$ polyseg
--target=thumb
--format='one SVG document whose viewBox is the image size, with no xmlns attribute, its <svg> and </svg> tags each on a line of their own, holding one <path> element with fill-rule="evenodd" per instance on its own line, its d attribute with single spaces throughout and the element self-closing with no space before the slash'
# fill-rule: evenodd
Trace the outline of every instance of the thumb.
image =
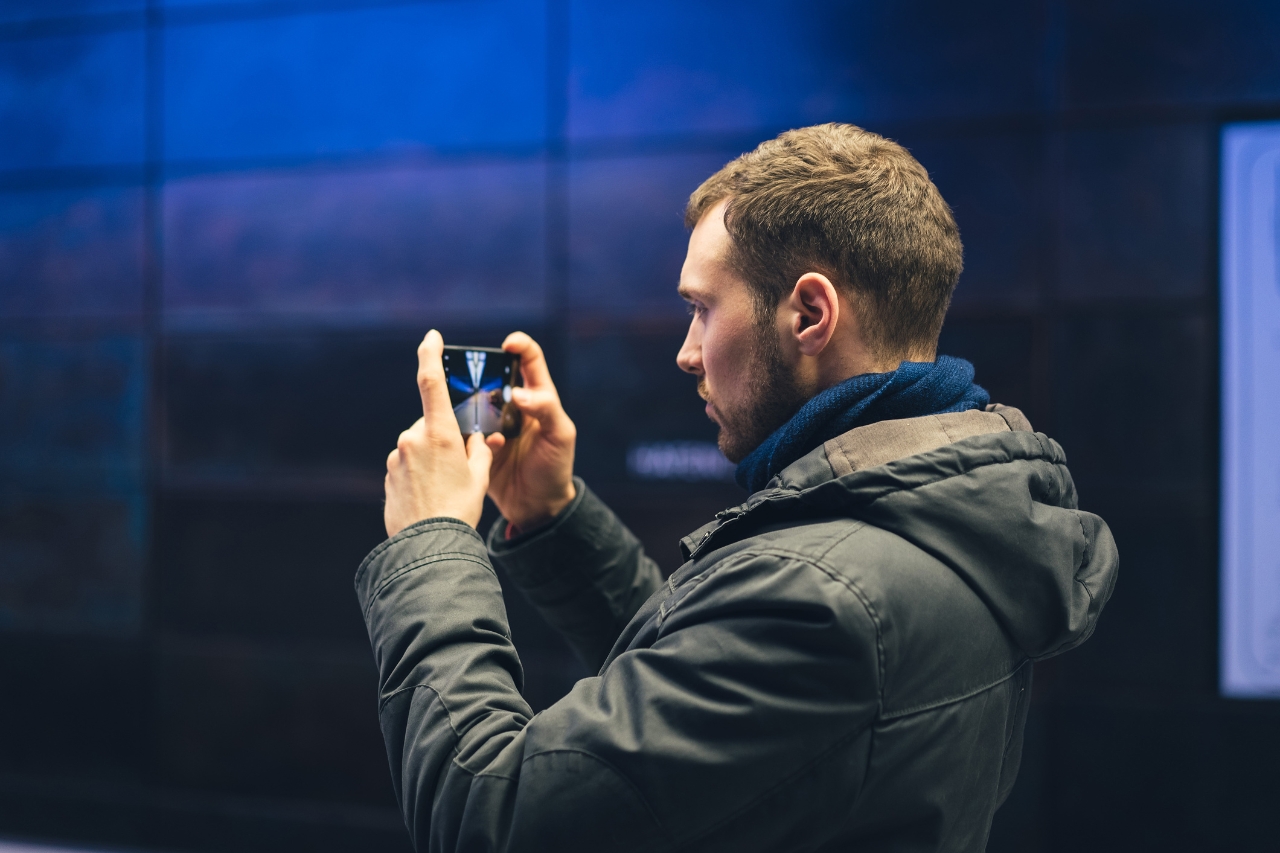
<svg viewBox="0 0 1280 853">
<path fill-rule="evenodd" d="M 482 433 L 476 431 L 468 437 L 466 444 L 467 462 L 474 482 L 487 491 L 493 456 L 493 452 Z"/>
<path fill-rule="evenodd" d="M 568 420 L 558 396 L 553 389 L 533 389 L 525 387 L 512 388 L 512 399 L 523 415 L 535 418 L 541 426 L 544 432 L 557 432 L 562 430 Z"/>
</svg>

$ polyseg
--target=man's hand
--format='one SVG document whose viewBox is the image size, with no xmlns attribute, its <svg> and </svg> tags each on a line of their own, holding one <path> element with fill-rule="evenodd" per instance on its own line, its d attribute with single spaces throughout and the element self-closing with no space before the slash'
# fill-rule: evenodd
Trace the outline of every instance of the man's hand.
<svg viewBox="0 0 1280 853">
<path fill-rule="evenodd" d="M 554 517 L 574 499 L 576 492 L 572 478 L 576 428 L 563 409 L 540 346 L 523 332 L 514 332 L 504 341 L 503 350 L 520 355 L 524 388 L 512 388 L 512 399 L 521 411 L 523 426 L 518 438 L 506 440 L 499 432 L 489 436 L 487 442 L 494 455 L 489 484 L 489 495 L 505 518 L 518 530 L 529 530 Z"/>
<path fill-rule="evenodd" d="M 423 407 L 423 417 L 401 435 L 386 463 L 384 520 L 389 537 L 410 525 L 427 518 L 446 517 L 459 519 L 474 527 L 479 523 L 493 455 L 480 434 L 472 434 L 464 443 L 451 405 L 442 362 L 443 341 L 440 333 L 432 329 L 418 347 L 419 366 L 417 376 Z"/>
</svg>

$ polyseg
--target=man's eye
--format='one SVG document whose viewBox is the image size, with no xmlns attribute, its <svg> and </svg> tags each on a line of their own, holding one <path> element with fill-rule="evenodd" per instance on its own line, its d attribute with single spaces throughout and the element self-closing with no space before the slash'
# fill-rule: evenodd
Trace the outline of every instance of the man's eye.
<svg viewBox="0 0 1280 853">
<path fill-rule="evenodd" d="M 696 317 L 702 312 L 702 306 L 691 302 L 686 304 L 687 313 L 691 316 Z"/>
</svg>

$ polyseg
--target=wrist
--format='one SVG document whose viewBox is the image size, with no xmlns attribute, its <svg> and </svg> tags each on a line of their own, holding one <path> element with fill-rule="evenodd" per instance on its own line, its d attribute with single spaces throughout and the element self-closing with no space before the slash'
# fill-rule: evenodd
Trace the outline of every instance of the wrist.
<svg viewBox="0 0 1280 853">
<path fill-rule="evenodd" d="M 542 501 L 537 507 L 530 507 L 528 511 L 521 514 L 517 517 L 507 516 L 509 526 L 507 535 L 512 536 L 517 533 L 530 531 L 552 521 L 572 503 L 577 496 L 577 489 L 571 479 L 566 485 L 564 490 L 552 498 Z"/>
</svg>

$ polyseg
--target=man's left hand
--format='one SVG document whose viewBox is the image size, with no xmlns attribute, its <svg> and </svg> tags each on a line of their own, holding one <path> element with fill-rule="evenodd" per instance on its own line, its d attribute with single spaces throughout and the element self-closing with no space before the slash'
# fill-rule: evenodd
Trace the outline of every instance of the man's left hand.
<svg viewBox="0 0 1280 853">
<path fill-rule="evenodd" d="M 387 458 L 384 518 L 388 537 L 423 519 L 438 517 L 457 518 L 474 527 L 479 523 L 488 484 L 492 453 L 482 434 L 474 433 L 464 441 L 451 405 L 442 361 L 443 341 L 438 331 L 430 330 L 418 348 L 419 366 L 417 375 L 424 415 L 399 437 L 396 448 Z"/>
</svg>

